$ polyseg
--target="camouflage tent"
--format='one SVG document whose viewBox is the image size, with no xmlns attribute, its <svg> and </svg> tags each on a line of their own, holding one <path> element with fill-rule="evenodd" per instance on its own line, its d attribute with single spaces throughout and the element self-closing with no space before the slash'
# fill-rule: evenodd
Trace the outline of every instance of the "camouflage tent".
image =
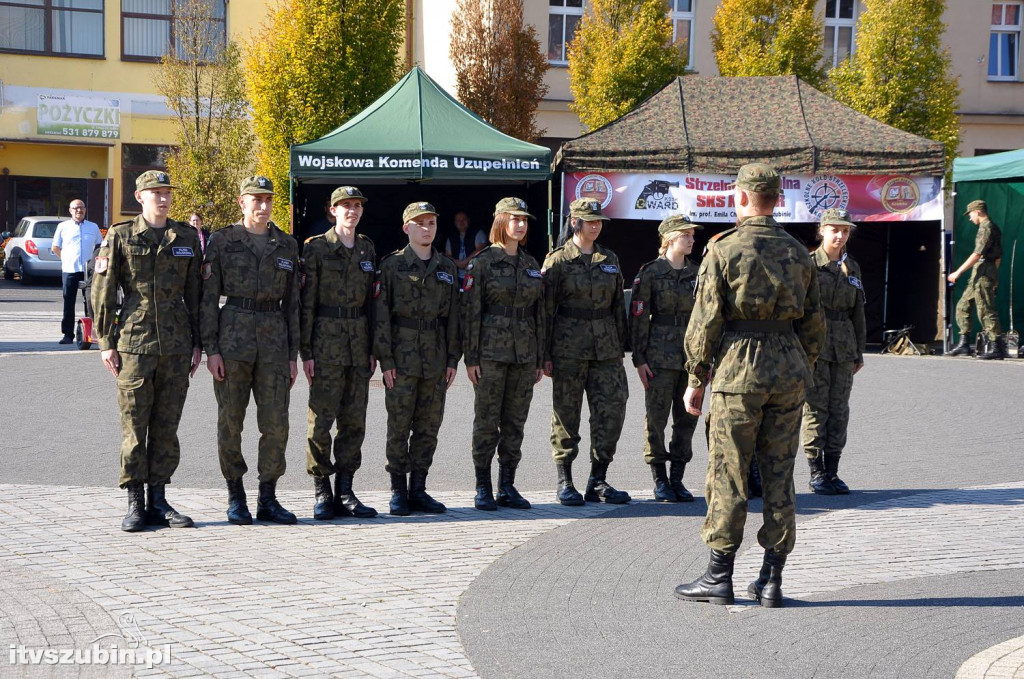
<svg viewBox="0 0 1024 679">
<path fill-rule="evenodd" d="M 556 167 L 566 172 L 659 172 L 731 174 L 747 162 L 768 162 L 784 173 L 884 174 L 939 175 L 943 174 L 944 145 L 898 130 L 853 111 L 794 76 L 729 78 L 691 76 L 679 77 L 630 112 L 603 127 L 563 144 L 555 159 Z"/>
</svg>

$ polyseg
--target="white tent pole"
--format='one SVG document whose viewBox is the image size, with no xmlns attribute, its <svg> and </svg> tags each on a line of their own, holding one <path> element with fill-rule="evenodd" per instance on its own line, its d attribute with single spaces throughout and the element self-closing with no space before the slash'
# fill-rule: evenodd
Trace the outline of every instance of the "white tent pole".
<svg viewBox="0 0 1024 679">
<path fill-rule="evenodd" d="M 564 201 L 565 173 L 563 169 L 560 182 L 560 198 L 559 203 L 560 207 L 556 221 L 560 230 L 561 228 L 561 220 L 565 210 Z M 549 227 L 549 251 L 554 249 L 555 239 L 553 235 L 551 227 Z"/>
<path fill-rule="evenodd" d="M 940 240 L 940 270 L 939 274 L 940 292 L 940 304 L 942 319 L 941 331 L 943 348 L 943 354 L 949 350 L 948 342 L 950 333 L 947 330 L 948 317 L 947 312 L 947 301 L 948 287 L 946 283 L 946 268 L 947 266 L 945 254 L 945 219 L 946 213 L 944 209 L 940 218 L 940 228 L 939 232 Z M 940 184 L 940 195 L 945 195 L 945 178 L 943 177 Z"/>
</svg>

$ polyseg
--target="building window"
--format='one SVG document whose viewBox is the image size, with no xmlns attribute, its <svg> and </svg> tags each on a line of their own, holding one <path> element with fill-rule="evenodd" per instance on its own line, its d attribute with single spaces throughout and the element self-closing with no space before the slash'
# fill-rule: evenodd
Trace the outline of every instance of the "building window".
<svg viewBox="0 0 1024 679">
<path fill-rule="evenodd" d="M 694 22 L 694 6 L 695 0 L 670 0 L 670 9 L 669 16 L 673 26 L 673 44 L 678 46 L 682 54 L 686 57 L 688 70 L 693 70 L 693 47 L 692 34 Z"/>
<path fill-rule="evenodd" d="M 122 26 L 122 59 L 132 61 L 158 61 L 176 45 L 175 37 L 180 30 L 180 16 L 190 0 L 122 0 L 121 22 Z M 210 5 L 210 32 L 215 38 L 214 43 L 222 45 L 226 44 L 226 27 L 225 18 L 226 0 L 206 0 Z"/>
<path fill-rule="evenodd" d="M 568 48 L 583 14 L 583 0 L 549 0 L 549 18 L 548 59 L 552 64 L 568 64 Z"/>
<path fill-rule="evenodd" d="M 1019 80 L 1019 60 L 1022 23 L 1022 3 L 993 3 L 992 12 L 988 66 L 988 80 Z"/>
<path fill-rule="evenodd" d="M 854 38 L 854 33 L 856 21 L 856 0 L 826 0 L 825 19 L 825 39 L 824 53 L 826 66 L 835 67 L 851 56 L 855 49 Z"/>
<path fill-rule="evenodd" d="M 131 144 L 122 144 L 121 157 L 122 195 L 121 212 L 127 214 L 137 214 L 141 212 L 141 206 L 134 197 L 135 187 L 135 180 L 144 172 L 150 170 L 166 170 L 166 157 L 172 147 L 166 146 Z"/>
<path fill-rule="evenodd" d="M 76 57 L 102 57 L 104 37 L 103 0 L 0 0 L 0 51 Z"/>
</svg>

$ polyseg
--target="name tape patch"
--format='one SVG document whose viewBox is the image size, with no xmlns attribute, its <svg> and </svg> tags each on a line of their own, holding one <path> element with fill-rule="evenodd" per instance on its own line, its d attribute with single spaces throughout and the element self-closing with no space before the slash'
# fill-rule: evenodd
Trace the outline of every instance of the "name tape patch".
<svg viewBox="0 0 1024 679">
<path fill-rule="evenodd" d="M 454 284 L 454 277 L 450 274 L 446 272 L 442 271 L 437 271 L 437 278 L 442 281 L 449 284 Z"/>
<path fill-rule="evenodd" d="M 372 261 L 360 261 L 360 265 L 361 269 L 365 272 L 374 272 L 374 267 Z"/>
<path fill-rule="evenodd" d="M 184 246 L 176 246 L 172 248 L 172 252 L 173 256 L 178 257 L 194 257 L 194 252 L 192 248 Z"/>
<path fill-rule="evenodd" d="M 543 274 L 539 270 L 533 269 L 526 269 L 527 275 L 533 278 L 542 278 Z"/>
<path fill-rule="evenodd" d="M 849 283 L 855 288 L 863 290 L 862 282 L 858 278 L 854 276 L 849 276 L 848 279 Z"/>
<path fill-rule="evenodd" d="M 601 264 L 600 267 L 601 270 L 606 273 L 619 273 L 619 267 L 614 264 Z"/>
<path fill-rule="evenodd" d="M 287 271 L 293 271 L 294 269 L 293 263 L 290 259 L 277 257 L 276 260 L 276 268 Z"/>
</svg>

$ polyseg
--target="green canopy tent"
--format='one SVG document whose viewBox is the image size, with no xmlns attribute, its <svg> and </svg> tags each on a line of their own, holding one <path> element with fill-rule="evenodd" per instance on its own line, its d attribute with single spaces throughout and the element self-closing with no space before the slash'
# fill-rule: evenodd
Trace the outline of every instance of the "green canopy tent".
<svg viewBox="0 0 1024 679">
<path fill-rule="evenodd" d="M 999 284 L 996 303 L 1004 330 L 1010 328 L 1012 291 L 1012 321 L 1019 324 L 1024 307 L 1024 247 L 1018 247 L 1015 257 L 1014 247 L 1024 231 L 1024 149 L 1007 152 L 954 160 L 952 180 L 954 184 L 954 240 L 952 258 L 954 268 L 960 265 L 973 251 L 977 227 L 963 214 L 969 202 L 980 199 L 986 201 L 991 219 L 1002 231 L 1003 256 L 999 271 Z M 965 275 L 958 280 L 951 297 L 954 304 L 962 295 L 969 277 Z M 958 331 L 954 326 L 953 330 L 958 336 Z"/>
</svg>

